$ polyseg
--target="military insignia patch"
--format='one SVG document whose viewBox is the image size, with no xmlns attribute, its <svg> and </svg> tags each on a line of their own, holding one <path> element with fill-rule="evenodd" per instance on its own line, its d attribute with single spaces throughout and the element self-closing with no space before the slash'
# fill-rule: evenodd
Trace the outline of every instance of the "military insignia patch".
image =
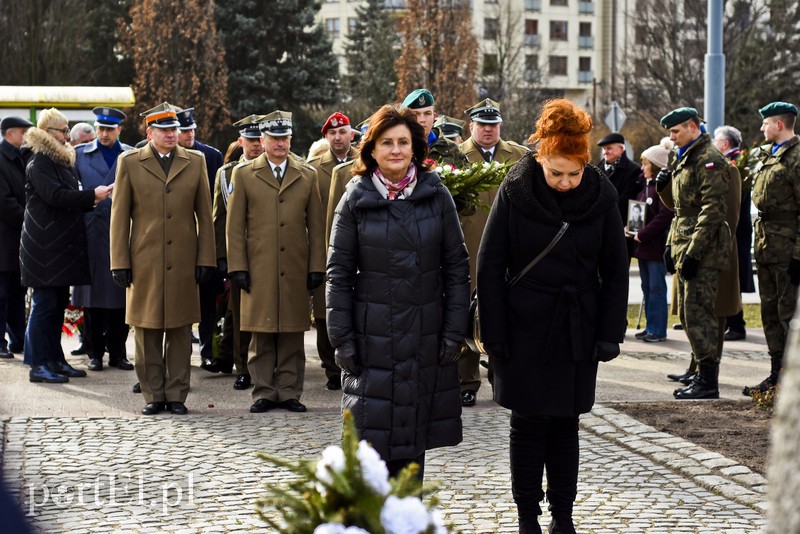
<svg viewBox="0 0 800 534">
<path fill-rule="evenodd" d="M 338 120 L 336 118 L 332 118 L 334 119 L 331 119 L 331 126 L 335 128 L 338 127 Z"/>
<path fill-rule="evenodd" d="M 423 95 L 421 95 L 418 100 L 420 106 L 424 106 L 425 102 L 425 96 Z"/>
<path fill-rule="evenodd" d="M 706 169 L 712 169 L 715 167 L 715 163 L 713 162 L 708 162 L 710 163 L 706 163 L 705 166 Z"/>
<path fill-rule="evenodd" d="M 102 113 L 104 115 L 109 115 L 110 113 L 109 108 L 103 108 Z"/>
</svg>

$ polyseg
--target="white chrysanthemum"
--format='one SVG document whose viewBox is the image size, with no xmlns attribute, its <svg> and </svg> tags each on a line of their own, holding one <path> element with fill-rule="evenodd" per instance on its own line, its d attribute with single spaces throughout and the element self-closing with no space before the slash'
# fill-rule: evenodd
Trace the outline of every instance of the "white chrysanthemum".
<svg viewBox="0 0 800 534">
<path fill-rule="evenodd" d="M 444 524 L 441 514 L 440 510 L 435 509 L 430 513 L 431 521 L 435 528 L 435 534 L 448 534 L 448 531 Z"/>
<path fill-rule="evenodd" d="M 381 495 L 385 496 L 389 493 L 391 486 L 388 479 L 389 475 L 385 462 L 381 459 L 379 455 L 365 440 L 359 442 L 357 454 L 361 469 L 363 479 L 371 488 Z"/>
<path fill-rule="evenodd" d="M 435 170 L 437 173 L 441 174 L 443 171 L 444 170 L 442 166 L 437 166 Z"/>
<path fill-rule="evenodd" d="M 313 534 L 370 534 L 365 530 L 355 526 L 345 527 L 344 525 L 337 523 L 325 523 L 316 527 Z"/>
<path fill-rule="evenodd" d="M 345 467 L 345 458 L 343 450 L 337 446 L 329 446 L 323 451 L 321 459 L 317 462 L 315 474 L 316 478 L 321 481 L 330 484 L 332 481 L 331 471 L 339 473 L 343 471 Z M 315 485 L 317 489 L 324 496 L 326 493 L 324 485 L 319 483 Z"/>
<path fill-rule="evenodd" d="M 482 166 L 483 166 L 484 169 L 489 169 L 491 166 L 489 162 L 484 162 Z"/>
<path fill-rule="evenodd" d="M 417 497 L 406 497 L 401 499 L 394 496 L 389 496 L 386 500 L 380 515 L 382 525 L 388 534 L 419 534 L 427 529 L 430 525 L 430 516 L 424 504 Z"/>
</svg>

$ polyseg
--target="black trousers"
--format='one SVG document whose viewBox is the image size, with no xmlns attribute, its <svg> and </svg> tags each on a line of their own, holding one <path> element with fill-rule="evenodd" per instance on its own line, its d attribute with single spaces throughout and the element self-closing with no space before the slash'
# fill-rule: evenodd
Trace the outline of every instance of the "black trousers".
<svg viewBox="0 0 800 534">
<path fill-rule="evenodd" d="M 572 507 L 577 494 L 577 487 L 579 458 L 578 417 L 561 417 L 529 416 L 512 410 L 510 426 L 510 461 L 513 498 L 518 508 L 521 532 L 524 524 L 533 524 L 542 512 L 539 504 L 543 498 L 542 482 L 543 472 L 546 468 L 549 509 L 554 518 L 566 524 L 571 524 Z"/>
<path fill-rule="evenodd" d="M 90 357 L 101 359 L 107 350 L 109 356 L 109 362 L 115 362 L 127 357 L 126 348 L 126 343 L 130 327 L 125 323 L 125 308 L 116 308 L 112 309 L 88 307 L 84 309 L 85 317 L 89 317 L 88 326 L 88 336 L 91 346 L 91 350 L 87 351 Z"/>
<path fill-rule="evenodd" d="M 414 459 L 404 459 L 389 461 L 386 462 L 390 477 L 395 477 L 407 466 L 412 463 L 418 463 L 419 469 L 416 474 L 416 478 L 421 482 L 422 482 L 424 474 L 425 455 L 424 451 L 421 455 Z"/>
<path fill-rule="evenodd" d="M 217 302 L 217 295 L 221 293 L 223 288 L 221 279 L 215 271 L 211 281 L 199 285 L 200 309 L 201 318 L 198 326 L 198 330 L 200 345 L 200 354 L 202 359 L 211 359 L 213 355 L 213 339 L 216 326 Z"/>
</svg>

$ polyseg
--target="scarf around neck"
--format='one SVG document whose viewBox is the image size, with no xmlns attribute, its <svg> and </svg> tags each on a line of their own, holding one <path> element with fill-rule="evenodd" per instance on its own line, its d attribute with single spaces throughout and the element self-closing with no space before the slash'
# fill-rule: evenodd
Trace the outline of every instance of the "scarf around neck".
<svg viewBox="0 0 800 534">
<path fill-rule="evenodd" d="M 388 193 L 386 197 L 390 200 L 396 200 L 399 193 L 406 197 L 410 195 L 410 191 L 406 194 L 405 190 L 414 184 L 416 180 L 416 167 L 412 162 L 408 168 L 406 173 L 403 179 L 396 183 L 394 183 L 387 179 L 381 172 L 379 168 L 374 169 L 373 174 L 386 189 Z"/>
</svg>

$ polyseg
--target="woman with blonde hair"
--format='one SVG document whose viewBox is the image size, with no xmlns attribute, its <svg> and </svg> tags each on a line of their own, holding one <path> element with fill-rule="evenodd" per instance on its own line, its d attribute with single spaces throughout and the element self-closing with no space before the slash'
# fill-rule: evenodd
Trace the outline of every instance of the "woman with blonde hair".
<svg viewBox="0 0 800 534">
<path fill-rule="evenodd" d="M 494 401 L 511 410 L 510 457 L 513 496 L 518 508 L 520 533 L 540 533 L 543 471 L 546 467 L 551 532 L 575 533 L 572 517 L 573 502 L 576 496 L 579 459 L 578 416 L 589 411 L 594 403 L 598 362 L 616 358 L 625 334 L 628 285 L 627 250 L 614 187 L 600 170 L 590 165 L 589 136 L 593 124 L 588 113 L 566 99 L 546 101 L 536 122 L 536 130 L 529 139 L 535 150 L 521 159 L 511 170 L 499 190 L 484 231 L 478 255 L 477 286 L 482 339 L 494 367 Z"/>
<path fill-rule="evenodd" d="M 26 204 L 21 240 L 20 254 L 22 285 L 33 288 L 32 306 L 25 337 L 24 354 L 25 362 L 31 365 L 30 382 L 64 383 L 72 377 L 85 377 L 87 372 L 71 367 L 65 359 L 60 341 L 65 309 L 69 302 L 70 286 L 91 284 L 84 213 L 110 196 L 113 186 L 101 185 L 89 190 L 83 190 L 74 168 L 76 157 L 74 148 L 69 144 L 70 132 L 67 117 L 54 108 L 41 111 L 36 126 L 28 129 L 25 139 L 33 154 L 26 170 Z"/>
</svg>

